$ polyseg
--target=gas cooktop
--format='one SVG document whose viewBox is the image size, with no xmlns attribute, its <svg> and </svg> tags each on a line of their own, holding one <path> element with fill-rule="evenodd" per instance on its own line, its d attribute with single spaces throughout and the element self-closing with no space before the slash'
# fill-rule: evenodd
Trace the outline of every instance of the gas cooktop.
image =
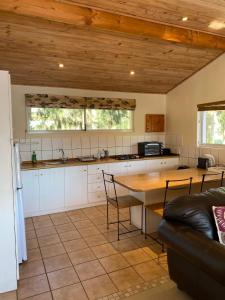
<svg viewBox="0 0 225 300">
<path fill-rule="evenodd" d="M 117 160 L 127 160 L 138 159 L 142 158 L 137 154 L 124 154 L 120 155 L 115 155 L 113 158 Z"/>
</svg>

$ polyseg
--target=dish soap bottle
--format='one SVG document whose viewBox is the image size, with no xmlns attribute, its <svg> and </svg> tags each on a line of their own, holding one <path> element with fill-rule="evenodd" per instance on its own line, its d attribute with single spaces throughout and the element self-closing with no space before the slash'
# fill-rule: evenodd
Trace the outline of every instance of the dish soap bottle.
<svg viewBox="0 0 225 300">
<path fill-rule="evenodd" d="M 32 156 L 32 163 L 35 164 L 37 163 L 37 157 L 35 151 L 33 151 Z"/>
</svg>

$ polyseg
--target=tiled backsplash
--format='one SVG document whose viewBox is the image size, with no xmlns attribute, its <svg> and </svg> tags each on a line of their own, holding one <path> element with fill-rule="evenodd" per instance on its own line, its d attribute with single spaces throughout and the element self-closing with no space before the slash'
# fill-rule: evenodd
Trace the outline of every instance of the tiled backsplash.
<svg viewBox="0 0 225 300">
<path fill-rule="evenodd" d="M 166 134 L 165 137 L 165 143 L 167 147 L 171 148 L 172 152 L 180 154 L 180 163 L 186 165 L 193 167 L 197 166 L 197 159 L 198 157 L 203 155 L 204 154 L 211 154 L 215 157 L 216 163 L 217 164 L 225 164 L 225 147 L 222 146 L 218 147 L 215 146 L 209 147 L 202 146 L 198 147 L 193 145 L 189 145 L 185 143 L 183 136 L 181 136 L 170 134 Z"/>
<path fill-rule="evenodd" d="M 35 151 L 37 155 L 37 160 L 42 160 L 57 159 L 61 157 L 61 152 L 60 154 L 59 149 L 63 149 L 65 153 L 66 157 L 75 158 L 80 156 L 97 155 L 97 153 L 103 149 L 107 149 L 109 151 L 109 155 L 113 155 L 126 154 L 137 153 L 137 143 L 144 141 L 157 141 L 165 143 L 165 134 L 161 134 L 131 135 L 97 135 L 64 137 L 60 137 L 54 138 L 54 137 L 22 139 L 19 139 L 20 145 L 21 161 L 30 161 L 31 159 L 32 152 Z"/>
</svg>

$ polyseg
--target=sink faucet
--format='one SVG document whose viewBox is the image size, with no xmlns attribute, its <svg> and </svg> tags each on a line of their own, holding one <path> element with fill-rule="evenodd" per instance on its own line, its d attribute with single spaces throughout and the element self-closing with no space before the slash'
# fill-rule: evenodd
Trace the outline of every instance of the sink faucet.
<svg viewBox="0 0 225 300">
<path fill-rule="evenodd" d="M 61 159 L 64 164 L 67 160 L 66 156 L 65 158 L 65 153 L 63 149 L 59 149 L 59 153 L 60 151 L 62 155 Z"/>
</svg>

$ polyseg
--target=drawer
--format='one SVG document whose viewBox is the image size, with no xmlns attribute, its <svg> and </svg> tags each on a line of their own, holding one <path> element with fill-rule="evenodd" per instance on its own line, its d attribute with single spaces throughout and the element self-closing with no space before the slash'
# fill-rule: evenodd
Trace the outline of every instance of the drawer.
<svg viewBox="0 0 225 300">
<path fill-rule="evenodd" d="M 105 191 L 104 187 L 104 183 L 102 182 L 98 182 L 100 183 L 89 183 L 88 186 L 88 192 L 101 192 L 99 191 L 103 192 Z"/>
<path fill-rule="evenodd" d="M 88 183 L 103 183 L 103 175 L 101 174 L 88 174 Z"/>
<path fill-rule="evenodd" d="M 90 192 L 92 193 L 88 193 L 88 203 L 90 203 L 101 202 L 106 201 L 106 197 L 104 192 L 92 192 L 94 193 Z"/>
<path fill-rule="evenodd" d="M 88 174 L 102 174 L 102 170 L 105 170 L 103 171 L 108 172 L 108 165 L 106 164 L 95 164 L 97 165 L 92 165 L 88 166 Z"/>
</svg>

